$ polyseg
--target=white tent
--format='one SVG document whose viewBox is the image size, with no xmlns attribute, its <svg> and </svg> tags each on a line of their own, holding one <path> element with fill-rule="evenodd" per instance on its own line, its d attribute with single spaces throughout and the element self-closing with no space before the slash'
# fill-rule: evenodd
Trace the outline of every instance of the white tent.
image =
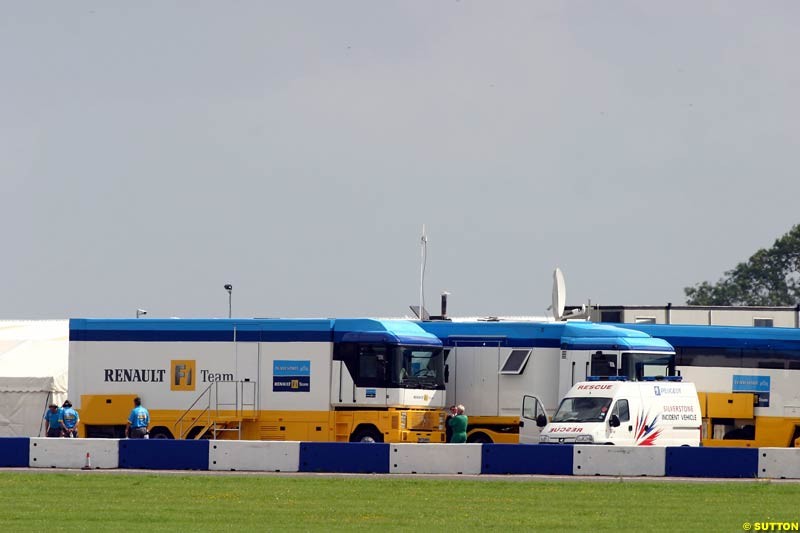
<svg viewBox="0 0 800 533">
<path fill-rule="evenodd" d="M 46 320 L 42 321 L 0 321 L 0 437 L 17 436 L 43 436 L 43 415 L 49 402 L 60 404 L 66 399 L 68 372 L 69 320 Z"/>
</svg>

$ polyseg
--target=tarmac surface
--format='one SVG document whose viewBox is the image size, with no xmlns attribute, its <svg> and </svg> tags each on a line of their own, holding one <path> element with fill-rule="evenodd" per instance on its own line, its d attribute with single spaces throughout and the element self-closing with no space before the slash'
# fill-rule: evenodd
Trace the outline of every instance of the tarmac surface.
<svg viewBox="0 0 800 533">
<path fill-rule="evenodd" d="M 477 474 L 380 474 L 291 472 L 180 470 L 103 469 L 93 469 L 89 470 L 57 468 L 17 468 L 0 468 L 0 473 L 74 474 L 79 475 L 159 475 L 182 476 L 219 476 L 320 478 L 363 479 L 397 479 L 462 480 L 492 482 L 502 481 L 521 482 L 628 482 L 632 483 L 643 482 L 676 483 L 758 483 L 762 484 L 779 483 L 800 483 L 800 479 L 736 478 L 663 477 L 659 476 L 578 476 L 556 475 L 499 475 Z"/>
</svg>

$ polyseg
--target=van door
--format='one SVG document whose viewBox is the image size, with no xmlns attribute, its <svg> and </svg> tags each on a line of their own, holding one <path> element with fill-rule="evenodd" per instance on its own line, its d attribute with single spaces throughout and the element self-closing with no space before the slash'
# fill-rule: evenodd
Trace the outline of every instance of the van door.
<svg viewBox="0 0 800 533">
<path fill-rule="evenodd" d="M 539 442 L 539 436 L 543 427 L 537 426 L 537 417 L 541 415 L 547 417 L 546 412 L 542 403 L 537 396 L 523 395 L 522 411 L 522 415 L 520 419 L 519 442 L 524 443 L 534 444 Z"/>
<path fill-rule="evenodd" d="M 617 399 L 614 403 L 611 409 L 611 413 L 606 422 L 608 425 L 608 441 L 616 445 L 629 446 L 635 445 L 634 421 L 631 419 L 630 408 L 630 403 L 628 399 Z M 621 423 L 618 427 L 610 427 L 610 418 L 616 415 Z"/>
</svg>

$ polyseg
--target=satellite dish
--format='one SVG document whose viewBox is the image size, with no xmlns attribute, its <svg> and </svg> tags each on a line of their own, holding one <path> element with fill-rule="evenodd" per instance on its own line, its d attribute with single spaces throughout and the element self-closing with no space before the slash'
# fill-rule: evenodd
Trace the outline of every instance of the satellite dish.
<svg viewBox="0 0 800 533">
<path fill-rule="evenodd" d="M 564 276 L 560 268 L 556 267 L 554 271 L 553 278 L 552 303 L 552 310 L 556 321 L 561 320 L 564 313 L 566 298 L 566 293 Z"/>
</svg>

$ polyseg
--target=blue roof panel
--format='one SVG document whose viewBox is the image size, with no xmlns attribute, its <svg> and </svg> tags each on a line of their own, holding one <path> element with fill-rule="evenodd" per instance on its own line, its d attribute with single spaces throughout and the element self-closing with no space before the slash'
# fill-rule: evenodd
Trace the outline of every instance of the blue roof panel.
<svg viewBox="0 0 800 533">
<path fill-rule="evenodd" d="M 625 328 L 587 322 L 464 322 L 431 321 L 419 323 L 421 327 L 439 337 L 446 346 L 465 345 L 479 346 L 491 343 L 512 347 L 561 347 L 565 346 L 569 349 L 613 349 L 621 349 L 659 351 L 672 351 L 672 346 L 660 339 L 654 339 L 645 333 Z"/>
<path fill-rule="evenodd" d="M 442 342 L 434 335 L 427 332 L 414 322 L 405 320 L 350 319 L 336 319 L 334 327 L 334 340 L 338 342 L 383 342 L 406 345 L 442 346 Z"/>
<path fill-rule="evenodd" d="M 665 340 L 675 347 L 702 347 L 800 350 L 800 329 L 794 328 L 768 328 L 744 326 L 667 325 L 650 324 L 624 324 L 624 328 L 631 328 Z"/>
</svg>

